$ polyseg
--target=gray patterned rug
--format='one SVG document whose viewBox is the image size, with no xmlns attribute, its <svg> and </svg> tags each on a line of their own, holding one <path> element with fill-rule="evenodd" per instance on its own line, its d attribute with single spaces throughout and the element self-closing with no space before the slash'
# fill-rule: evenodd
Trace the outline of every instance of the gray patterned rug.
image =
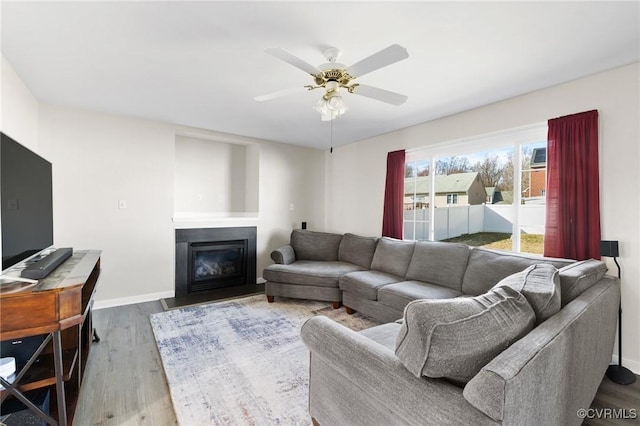
<svg viewBox="0 0 640 426">
<path fill-rule="evenodd" d="M 150 319 L 169 386 L 172 400 L 178 421 L 182 426 L 205 425 L 309 425 L 308 396 L 309 353 L 300 338 L 300 328 L 306 320 L 316 315 L 325 315 L 355 330 L 371 327 L 376 323 L 358 314 L 348 316 L 343 308 L 334 311 L 328 302 L 320 302 L 277 298 L 275 303 L 268 304 L 264 295 L 189 307 L 153 314 Z"/>
</svg>

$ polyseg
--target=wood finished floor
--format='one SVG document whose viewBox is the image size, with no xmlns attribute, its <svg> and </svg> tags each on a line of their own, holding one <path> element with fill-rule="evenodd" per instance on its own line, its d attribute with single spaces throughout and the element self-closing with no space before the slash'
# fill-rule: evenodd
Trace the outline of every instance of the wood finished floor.
<svg viewBox="0 0 640 426">
<path fill-rule="evenodd" d="M 159 354 L 155 342 L 148 315 L 163 310 L 161 304 L 157 301 L 98 310 L 94 312 L 94 326 L 101 340 L 93 344 L 89 355 L 73 425 L 78 426 L 99 425 L 110 426 L 139 425 L 160 426 L 177 424 Z"/>
<path fill-rule="evenodd" d="M 162 366 L 149 321 L 149 314 L 162 311 L 162 305 L 157 301 L 98 310 L 94 314 L 94 325 L 102 341 L 92 346 L 73 424 L 77 426 L 100 425 L 108 426 L 139 425 L 168 426 L 177 424 Z M 592 404 L 592 408 L 626 409 L 628 414 L 633 408 L 640 417 L 640 380 L 629 386 L 617 385 L 605 377 Z M 585 421 L 585 425 L 595 426 L 614 425 L 640 425 L 640 418 L 632 419 L 592 419 Z"/>
</svg>

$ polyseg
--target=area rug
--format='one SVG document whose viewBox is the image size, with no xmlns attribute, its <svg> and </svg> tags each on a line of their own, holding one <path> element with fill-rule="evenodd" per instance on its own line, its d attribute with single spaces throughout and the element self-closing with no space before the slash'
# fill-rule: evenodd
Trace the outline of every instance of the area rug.
<svg viewBox="0 0 640 426">
<path fill-rule="evenodd" d="M 173 404 L 179 424 L 184 426 L 199 425 L 309 425 L 308 398 L 309 354 L 300 337 L 301 326 L 308 319 L 316 315 L 324 315 L 356 331 L 378 324 L 358 314 L 348 316 L 343 307 L 335 311 L 328 302 L 322 302 L 277 298 L 275 303 L 268 303 L 263 295 L 203 305 L 199 305 L 153 314 L 150 319 L 168 383 Z"/>
</svg>

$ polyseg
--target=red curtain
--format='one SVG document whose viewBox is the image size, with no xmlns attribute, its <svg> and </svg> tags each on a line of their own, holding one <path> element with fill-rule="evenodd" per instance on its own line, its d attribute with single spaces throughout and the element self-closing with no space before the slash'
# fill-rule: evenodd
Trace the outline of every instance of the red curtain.
<svg viewBox="0 0 640 426">
<path fill-rule="evenodd" d="M 403 235 L 403 214 L 404 192 L 405 162 L 405 150 L 398 150 L 400 151 L 389 152 L 387 158 L 387 170 L 384 201 L 382 236 L 392 237 L 393 238 L 402 239 Z"/>
<path fill-rule="evenodd" d="M 547 177 L 547 200 L 544 251 L 545 256 L 569 258 L 580 260 L 591 258 L 600 259 L 599 243 L 601 238 L 600 221 L 598 149 L 598 111 L 594 110 L 548 120 Z"/>
</svg>

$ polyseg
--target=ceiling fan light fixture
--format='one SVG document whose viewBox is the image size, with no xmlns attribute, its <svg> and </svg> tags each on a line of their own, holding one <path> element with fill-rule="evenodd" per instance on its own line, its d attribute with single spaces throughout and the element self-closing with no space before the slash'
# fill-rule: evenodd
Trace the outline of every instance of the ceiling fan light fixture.
<svg viewBox="0 0 640 426">
<path fill-rule="evenodd" d="M 346 112 L 347 108 L 339 91 L 339 84 L 335 81 L 328 81 L 325 87 L 326 91 L 314 108 L 314 109 L 322 114 L 322 121 L 330 121 L 340 116 Z"/>
<path fill-rule="evenodd" d="M 325 96 L 326 98 L 326 104 L 328 109 L 332 111 L 338 111 L 343 107 L 344 103 L 342 98 L 338 91 L 329 93 Z"/>
<path fill-rule="evenodd" d="M 325 96 L 321 97 L 317 104 L 312 108 L 321 114 L 321 121 L 330 121 L 342 115 L 346 112 L 348 108 L 344 102 L 339 95 L 329 98 L 334 100 L 333 103 L 337 101 L 337 106 L 334 110 L 330 105 L 330 101 L 324 98 Z"/>
</svg>

